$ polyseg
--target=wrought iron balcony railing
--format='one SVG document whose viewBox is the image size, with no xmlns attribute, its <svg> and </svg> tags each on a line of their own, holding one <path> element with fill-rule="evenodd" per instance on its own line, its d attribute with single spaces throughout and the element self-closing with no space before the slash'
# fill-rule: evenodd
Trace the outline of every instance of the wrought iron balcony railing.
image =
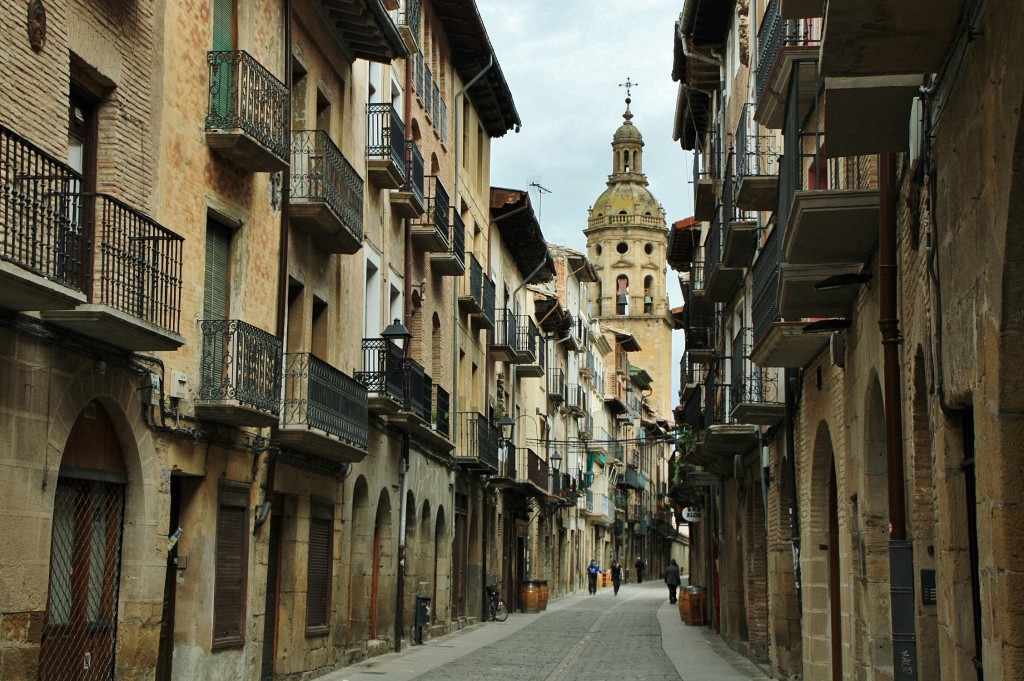
<svg viewBox="0 0 1024 681">
<path fill-rule="evenodd" d="M 447 438 L 450 434 L 450 396 L 448 392 L 438 384 L 434 384 L 434 397 L 432 415 L 432 423 L 437 432 Z"/>
<path fill-rule="evenodd" d="M 551 401 L 557 403 L 563 403 L 566 399 L 566 384 L 564 371 L 560 368 L 554 367 L 548 369 L 548 376 L 547 380 L 548 388 L 548 396 Z"/>
<path fill-rule="evenodd" d="M 450 243 L 450 252 L 452 256 L 457 262 L 460 270 L 464 270 L 465 262 L 465 224 L 463 218 L 453 207 L 451 218 Z"/>
<path fill-rule="evenodd" d="M 706 421 L 707 426 L 735 424 L 732 414 L 732 410 L 736 403 L 735 396 L 732 391 L 733 386 L 716 380 L 709 380 L 705 385 L 705 406 L 708 415 Z"/>
<path fill-rule="evenodd" d="M 493 328 L 495 321 L 496 283 L 489 277 L 484 275 L 483 288 L 483 317 Z"/>
<path fill-rule="evenodd" d="M 753 329 L 745 326 L 737 337 L 742 342 L 737 344 L 732 357 L 732 383 L 731 387 L 736 403 L 769 404 L 777 404 L 782 402 L 777 377 L 777 372 L 764 370 L 750 361 L 753 339 Z"/>
<path fill-rule="evenodd" d="M 779 320 L 778 299 L 779 271 L 780 262 L 778 226 L 770 231 L 753 265 L 752 341 L 755 346 L 765 337 L 773 322 Z"/>
<path fill-rule="evenodd" d="M 207 132 L 225 132 L 240 130 L 269 150 L 279 159 L 287 159 L 289 142 L 287 135 L 288 126 L 289 94 L 284 84 L 276 78 L 251 55 L 243 51 L 212 51 L 207 54 L 210 73 L 209 105 L 205 125 Z"/>
<path fill-rule="evenodd" d="M 357 240 L 361 241 L 363 232 L 363 207 L 364 181 L 324 130 L 303 130 L 294 132 L 292 136 L 291 176 L 291 197 L 293 201 L 324 203 L 337 215 Z"/>
<path fill-rule="evenodd" d="M 783 49 L 787 47 L 820 47 L 823 22 L 821 18 L 787 20 L 782 18 L 780 8 L 780 0 L 769 0 L 758 34 L 759 53 L 755 84 L 757 101 L 761 101 L 774 68 Z"/>
<path fill-rule="evenodd" d="M 431 407 L 433 392 L 432 378 L 425 373 L 424 367 L 411 358 L 404 358 L 401 367 L 401 371 L 404 382 L 404 395 L 401 401 L 403 410 L 414 414 L 427 423 L 432 422 Z"/>
<path fill-rule="evenodd" d="M 780 150 L 777 144 L 775 135 L 760 134 L 758 126 L 754 119 L 756 108 L 755 103 L 747 103 L 743 105 L 736 132 L 736 155 L 735 172 L 738 183 L 744 178 L 776 175 L 779 170 L 779 162 Z"/>
<path fill-rule="evenodd" d="M 482 266 L 474 254 L 468 253 L 468 267 L 461 280 L 460 285 L 459 304 L 461 309 L 470 314 L 480 314 L 483 310 L 483 282 L 484 278 Z"/>
<path fill-rule="evenodd" d="M 366 387 L 312 353 L 285 353 L 285 397 L 283 407 L 282 426 L 304 426 L 321 430 L 361 449 L 366 449 L 368 445 L 368 412 Z"/>
<path fill-rule="evenodd" d="M 231 401 L 276 416 L 280 414 L 282 370 L 282 343 L 276 336 L 240 320 L 226 320 L 214 319 L 200 321 L 202 344 L 200 369 L 201 375 L 199 402 L 205 404 L 217 404 Z"/>
<path fill-rule="evenodd" d="M 398 28 L 400 32 L 406 40 L 414 45 L 418 43 L 421 19 L 421 4 L 420 0 L 401 0 L 400 7 L 396 10 L 391 11 L 391 18 Z"/>
<path fill-rule="evenodd" d="M 428 175 L 424 178 L 425 184 L 425 200 L 426 210 L 419 224 L 432 227 L 435 231 L 437 240 L 446 247 L 450 246 L 450 200 L 448 192 L 437 175 Z"/>
<path fill-rule="evenodd" d="M 83 235 L 82 178 L 80 174 L 7 128 L 0 125 L 0 258 L 35 274 L 77 291 L 84 291 L 83 271 L 86 243 Z"/>
<path fill-rule="evenodd" d="M 369 394 L 388 397 L 397 402 L 404 402 L 405 384 L 403 369 L 404 358 L 402 350 L 392 341 L 382 338 L 364 338 L 362 342 L 363 369 L 355 374 L 355 379 L 366 387 Z"/>
<path fill-rule="evenodd" d="M 398 181 L 396 186 L 401 186 L 407 176 L 405 127 L 399 113 L 391 103 L 368 103 L 367 108 L 367 161 L 382 163 L 392 169 Z"/>
<path fill-rule="evenodd" d="M 549 490 L 550 469 L 547 461 L 542 458 L 532 450 L 524 448 L 519 450 L 524 480 L 532 484 L 539 489 L 545 491 Z"/>
<path fill-rule="evenodd" d="M 523 349 L 523 344 L 525 333 L 525 325 L 523 325 L 524 333 L 520 334 L 520 326 L 519 317 L 507 308 L 496 310 L 495 330 L 494 335 L 494 345 L 510 347 L 514 353 Z"/>
<path fill-rule="evenodd" d="M 582 414 L 587 410 L 586 397 L 586 391 L 583 385 L 572 383 L 566 385 L 567 400 L 566 405 L 569 410 L 575 413 Z"/>
<path fill-rule="evenodd" d="M 497 428 L 493 425 L 482 415 L 476 412 L 458 412 L 457 417 L 456 448 L 455 457 L 468 468 L 488 473 L 497 473 L 499 464 L 498 453 L 500 438 L 500 434 Z"/>
<path fill-rule="evenodd" d="M 705 265 L 706 276 L 710 276 L 721 262 L 723 250 L 723 232 L 724 210 L 721 205 L 713 217 L 704 251 Z"/>
</svg>

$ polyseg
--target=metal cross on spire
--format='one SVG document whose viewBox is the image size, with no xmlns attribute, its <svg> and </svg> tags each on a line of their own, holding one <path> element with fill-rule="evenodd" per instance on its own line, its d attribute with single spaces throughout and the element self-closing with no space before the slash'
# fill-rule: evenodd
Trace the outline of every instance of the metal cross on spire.
<svg viewBox="0 0 1024 681">
<path fill-rule="evenodd" d="M 619 87 L 625 87 L 627 96 L 627 103 L 631 102 L 631 88 L 639 85 L 638 83 L 632 82 L 630 77 L 627 76 L 626 82 L 619 84 Z"/>
</svg>

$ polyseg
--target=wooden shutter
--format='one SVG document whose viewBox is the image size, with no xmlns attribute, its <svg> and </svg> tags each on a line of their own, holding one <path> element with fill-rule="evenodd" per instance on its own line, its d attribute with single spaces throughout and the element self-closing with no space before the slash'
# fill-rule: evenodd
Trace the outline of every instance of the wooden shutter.
<svg viewBox="0 0 1024 681">
<path fill-rule="evenodd" d="M 222 480 L 220 492 L 217 526 L 214 609 L 213 648 L 240 646 L 244 643 L 244 621 L 247 580 L 249 519 L 249 485 Z"/>
<path fill-rule="evenodd" d="M 231 232 L 225 227 L 212 221 L 207 224 L 206 239 L 205 273 L 203 311 L 204 319 L 225 319 L 227 314 L 228 298 L 228 279 Z"/>
<path fill-rule="evenodd" d="M 332 554 L 333 516 L 333 508 L 330 504 L 314 501 L 311 505 L 307 569 L 307 596 L 306 621 L 307 633 L 319 633 L 329 626 Z"/>
</svg>

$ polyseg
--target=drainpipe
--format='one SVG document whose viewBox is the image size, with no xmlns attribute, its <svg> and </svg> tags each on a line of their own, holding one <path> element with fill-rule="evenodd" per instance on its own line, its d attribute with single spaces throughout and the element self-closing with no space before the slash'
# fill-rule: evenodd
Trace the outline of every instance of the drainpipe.
<svg viewBox="0 0 1024 681">
<path fill-rule="evenodd" d="M 899 355 L 899 347 L 902 342 L 899 329 L 897 292 L 896 183 L 895 154 L 879 154 L 880 203 L 879 264 L 879 327 L 882 335 L 884 384 L 884 411 L 886 431 L 887 480 L 890 526 L 889 551 L 893 659 L 895 680 L 917 680 L 913 555 L 912 544 L 907 538 L 903 452 L 903 434 Z"/>
</svg>

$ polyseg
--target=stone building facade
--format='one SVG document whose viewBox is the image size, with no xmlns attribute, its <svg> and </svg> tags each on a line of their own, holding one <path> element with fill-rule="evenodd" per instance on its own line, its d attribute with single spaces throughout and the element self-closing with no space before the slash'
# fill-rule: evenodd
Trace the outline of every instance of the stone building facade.
<svg viewBox="0 0 1024 681">
<path fill-rule="evenodd" d="M 1024 79 L 1005 66 L 1022 27 L 1014 4 L 946 2 L 891 13 L 875 3 L 853 8 L 810 2 L 707 3 L 686 1 L 677 28 L 675 77 L 682 84 L 677 139 L 695 154 L 695 212 L 704 229 L 675 232 L 669 242 L 674 266 L 682 272 L 687 306 L 687 353 L 679 418 L 703 435 L 687 453 L 688 468 L 676 493 L 690 503 L 705 503 L 725 527 L 736 510 L 728 490 L 751 473 L 762 481 L 756 492 L 767 510 L 766 540 L 744 542 L 747 561 L 767 550 L 767 657 L 779 678 L 925 679 L 1016 678 L 1021 671 L 1014 641 L 1023 610 L 1014 604 L 1016 497 L 1011 463 L 1020 431 L 1015 336 L 1018 327 L 1015 159 Z M 731 425 L 757 424 L 757 467 L 721 467 L 714 415 L 724 392 L 736 391 L 735 366 L 753 364 L 762 390 L 755 410 L 733 393 Z M 724 570 L 696 577 L 715 587 L 710 614 L 720 614 L 740 574 Z M 731 321 L 749 319 L 753 343 L 738 353 Z M 743 639 L 724 625 L 713 621 L 734 646 Z M 714 379 L 723 374 L 733 379 L 728 387 Z"/>
</svg>

